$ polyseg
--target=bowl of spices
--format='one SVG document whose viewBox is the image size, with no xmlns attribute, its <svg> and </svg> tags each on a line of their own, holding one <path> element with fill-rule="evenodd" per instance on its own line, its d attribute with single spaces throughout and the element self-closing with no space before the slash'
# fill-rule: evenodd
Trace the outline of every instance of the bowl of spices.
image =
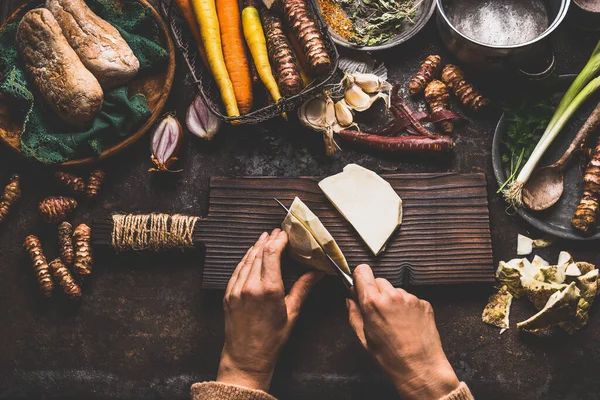
<svg viewBox="0 0 600 400">
<path fill-rule="evenodd" d="M 405 42 L 417 34 L 426 24 L 434 13 L 436 7 L 435 0 L 316 0 L 325 21 L 328 25 L 333 40 L 337 45 L 352 49 L 366 51 L 376 51 L 390 48 Z"/>
</svg>

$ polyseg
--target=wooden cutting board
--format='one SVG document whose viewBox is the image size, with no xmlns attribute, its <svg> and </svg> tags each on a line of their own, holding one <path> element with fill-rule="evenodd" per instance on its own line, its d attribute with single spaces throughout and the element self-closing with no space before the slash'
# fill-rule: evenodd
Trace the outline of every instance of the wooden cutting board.
<svg viewBox="0 0 600 400">
<path fill-rule="evenodd" d="M 403 201 L 404 216 L 402 225 L 389 241 L 384 252 L 374 257 L 357 233 L 332 205 L 318 187 L 319 178 L 309 177 L 290 178 L 264 177 L 229 178 L 211 178 L 209 213 L 196 227 L 198 236 L 207 247 L 202 286 L 207 289 L 224 289 L 235 267 L 247 250 L 263 232 L 279 227 L 286 213 L 273 199 L 277 198 L 288 206 L 297 195 L 320 219 L 336 240 L 352 268 L 362 263 L 371 264 L 376 276 L 386 278 L 396 286 L 493 282 L 494 274 L 485 174 L 405 174 L 381 175 L 392 185 Z M 295 280 L 304 270 L 289 259 L 284 261 L 284 281 L 288 284 Z"/>
</svg>

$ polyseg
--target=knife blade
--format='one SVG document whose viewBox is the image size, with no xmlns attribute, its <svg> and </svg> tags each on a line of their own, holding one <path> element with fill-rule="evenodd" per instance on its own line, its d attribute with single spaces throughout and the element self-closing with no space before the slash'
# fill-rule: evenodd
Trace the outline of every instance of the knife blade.
<svg viewBox="0 0 600 400">
<path fill-rule="evenodd" d="M 299 217 L 276 198 L 274 200 L 288 213 L 301 223 L 321 248 L 323 252 L 333 266 L 336 273 L 352 296 L 354 293 L 353 287 L 354 285 L 353 278 L 341 268 L 329 254 L 321 244 L 316 238 L 312 232 L 306 225 Z"/>
</svg>

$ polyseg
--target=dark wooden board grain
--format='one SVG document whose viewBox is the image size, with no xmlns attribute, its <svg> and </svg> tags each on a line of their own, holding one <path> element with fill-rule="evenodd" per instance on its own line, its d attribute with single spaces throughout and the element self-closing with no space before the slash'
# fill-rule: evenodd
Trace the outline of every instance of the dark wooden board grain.
<svg viewBox="0 0 600 400">
<path fill-rule="evenodd" d="M 389 241 L 384 252 L 377 257 L 373 256 L 352 226 L 340 215 L 318 187 L 319 178 L 308 177 L 292 178 L 249 177 L 243 178 L 212 178 L 210 184 L 209 214 L 197 227 L 197 235 L 207 248 L 203 279 L 203 289 L 224 289 L 233 269 L 261 233 L 279 227 L 286 213 L 273 201 L 275 197 L 289 206 L 296 195 L 317 215 L 336 240 L 351 266 L 367 263 L 373 267 L 376 276 L 387 278 L 396 286 L 493 282 L 493 264 L 485 174 L 444 174 L 383 175 L 403 200 L 404 217 L 402 225 Z M 284 269 L 284 279 L 289 285 L 303 270 L 288 260 Z"/>
</svg>

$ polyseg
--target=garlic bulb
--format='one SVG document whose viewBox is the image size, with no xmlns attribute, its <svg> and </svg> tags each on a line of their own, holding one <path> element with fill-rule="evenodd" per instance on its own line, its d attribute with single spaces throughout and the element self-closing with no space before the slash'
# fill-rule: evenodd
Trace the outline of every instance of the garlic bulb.
<svg viewBox="0 0 600 400">
<path fill-rule="evenodd" d="M 171 115 L 167 115 L 157 126 L 152 135 L 151 142 L 151 157 L 152 161 L 156 166 L 149 171 L 157 171 L 180 172 L 178 171 L 170 171 L 169 168 L 177 159 L 177 155 L 183 138 L 183 133 L 181 125 L 178 120 Z"/>
<path fill-rule="evenodd" d="M 221 126 L 221 121 L 209 108 L 204 102 L 199 94 L 190 105 L 187 111 L 186 118 L 186 125 L 192 134 L 206 140 L 212 140 L 220 128 Z"/>
<path fill-rule="evenodd" d="M 335 106 L 333 101 L 328 93 L 322 93 L 306 101 L 298 108 L 298 117 L 302 124 L 314 130 L 322 132 L 326 149 L 328 155 L 334 154 L 339 148 L 333 138 L 333 127 L 337 124 Z"/>
</svg>

